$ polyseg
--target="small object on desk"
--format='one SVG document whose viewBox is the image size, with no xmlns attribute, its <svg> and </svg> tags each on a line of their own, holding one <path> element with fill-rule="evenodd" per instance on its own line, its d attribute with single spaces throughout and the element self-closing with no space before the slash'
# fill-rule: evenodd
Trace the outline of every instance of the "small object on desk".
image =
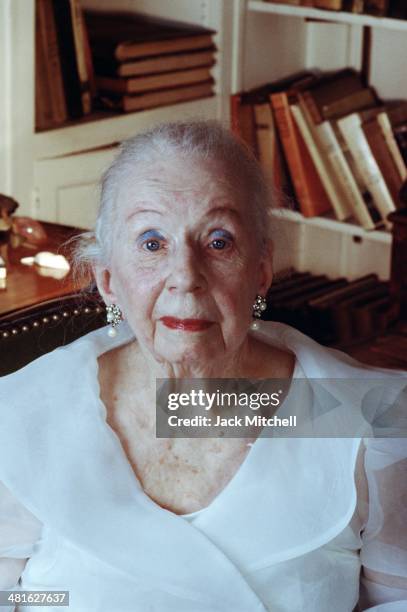
<svg viewBox="0 0 407 612">
<path fill-rule="evenodd" d="M 23 257 L 20 261 L 22 264 L 31 266 L 36 265 L 36 269 L 39 275 L 44 276 L 49 276 L 57 279 L 61 279 L 68 274 L 70 267 L 69 263 L 63 255 L 58 255 L 48 251 L 42 251 L 33 256 Z"/>
<path fill-rule="evenodd" d="M 10 240 L 12 247 L 20 246 L 22 243 L 24 247 L 30 245 L 39 246 L 46 243 L 48 236 L 42 224 L 32 218 L 26 217 L 15 217 L 12 221 L 12 226 L 13 232 Z"/>
<path fill-rule="evenodd" d="M 7 270 L 4 259 L 0 256 L 0 289 L 6 289 L 7 285 Z"/>
</svg>

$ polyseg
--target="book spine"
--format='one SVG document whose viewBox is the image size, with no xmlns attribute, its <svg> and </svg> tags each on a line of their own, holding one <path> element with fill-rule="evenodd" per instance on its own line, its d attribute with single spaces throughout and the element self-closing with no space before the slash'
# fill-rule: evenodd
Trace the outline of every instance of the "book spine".
<svg viewBox="0 0 407 612">
<path fill-rule="evenodd" d="M 315 8 L 319 8 L 329 10 L 340 11 L 342 8 L 342 0 L 314 0 L 314 4 Z"/>
<path fill-rule="evenodd" d="M 137 42 L 119 43 L 114 51 L 114 55 L 117 61 L 126 61 L 135 58 L 141 58 L 150 55 L 155 55 L 185 51 L 192 51 L 204 48 L 213 45 L 213 40 L 210 34 L 204 35 L 174 38 L 170 40 L 164 40 L 148 42 Z"/>
<path fill-rule="evenodd" d="M 391 194 L 393 201 L 398 205 L 399 199 L 399 195 L 402 185 L 402 181 L 400 177 L 380 127 L 376 119 L 362 124 L 362 128 L 364 132 L 372 152 L 381 171 L 382 175 Z"/>
<path fill-rule="evenodd" d="M 407 125 L 401 125 L 403 126 L 396 127 L 394 133 L 395 138 L 403 159 L 405 164 L 407 165 Z"/>
<path fill-rule="evenodd" d="M 365 13 L 377 16 L 386 16 L 389 8 L 389 0 L 364 0 L 364 11 Z"/>
<path fill-rule="evenodd" d="M 49 128 L 54 124 L 54 119 L 50 95 L 50 90 L 43 51 L 46 45 L 42 43 L 45 35 L 41 22 L 39 12 L 39 1 L 37 0 L 35 14 L 35 128 L 37 131 Z"/>
<path fill-rule="evenodd" d="M 301 99 L 307 110 L 308 115 L 314 124 L 320 124 L 324 119 L 312 95 L 309 91 L 305 91 L 301 93 Z"/>
<path fill-rule="evenodd" d="M 318 134 L 321 144 L 327 157 L 330 161 L 342 186 L 349 209 L 356 219 L 364 229 L 370 230 L 374 229 L 376 225 L 369 212 L 358 186 L 352 173 L 338 141 L 334 130 L 330 122 L 328 120 L 317 126 Z"/>
<path fill-rule="evenodd" d="M 257 146 L 259 154 L 259 160 L 264 173 L 270 184 L 280 190 L 283 186 L 282 171 L 281 163 L 277 143 L 277 136 L 270 104 L 267 102 L 254 105 L 254 111 L 256 127 Z"/>
<path fill-rule="evenodd" d="M 396 208 L 389 191 L 363 132 L 360 117 L 357 113 L 353 114 L 338 120 L 338 126 L 347 142 L 351 153 L 355 161 L 359 168 L 367 187 L 372 194 L 373 198 L 385 224 L 389 227 L 392 225 L 387 221 L 387 215 L 395 210 Z"/>
<path fill-rule="evenodd" d="M 63 123 L 67 118 L 67 112 L 63 82 L 62 77 L 62 71 L 60 57 L 60 52 L 58 44 L 56 27 L 51 0 L 37 0 L 39 24 L 42 32 L 41 41 L 43 46 L 42 51 L 42 55 L 47 75 L 48 85 L 54 123 L 57 124 Z"/>
<path fill-rule="evenodd" d="M 388 16 L 394 18 L 407 19 L 407 5 L 405 0 L 391 0 L 389 8 Z"/>
<path fill-rule="evenodd" d="M 252 105 L 243 103 L 240 93 L 231 94 L 230 101 L 231 130 L 237 138 L 247 146 L 254 155 L 258 158 L 254 113 Z"/>
<path fill-rule="evenodd" d="M 381 128 L 386 142 L 393 159 L 402 181 L 407 180 L 407 169 L 393 133 L 393 129 L 388 116 L 386 112 L 382 112 L 378 114 L 377 120 Z"/>
<path fill-rule="evenodd" d="M 343 10 L 357 14 L 362 14 L 364 11 L 364 0 L 344 0 L 343 9 Z"/>
<path fill-rule="evenodd" d="M 212 83 L 201 84 L 184 87 L 175 88 L 171 90 L 163 90 L 156 92 L 148 92 L 132 96 L 125 95 L 121 99 L 123 110 L 127 112 L 157 107 L 195 99 L 207 97 L 213 95 Z"/>
<path fill-rule="evenodd" d="M 295 192 L 299 203 L 302 214 L 307 217 L 315 216 L 330 209 L 330 203 L 322 186 L 318 175 L 312 161 L 309 157 L 305 144 L 302 140 L 301 134 L 296 126 L 288 103 L 287 94 L 283 92 L 270 95 L 270 100 L 273 108 L 277 125 L 293 183 Z M 310 188 L 313 183 L 314 188 L 312 193 Z M 305 170 L 305 165 L 307 161 L 307 172 Z"/>
<path fill-rule="evenodd" d="M 70 0 L 51 0 L 53 7 L 59 45 L 63 80 L 68 114 L 71 118 L 75 118 L 83 116 L 83 111 L 81 93 L 73 34 L 72 22 L 70 4 Z"/>
<path fill-rule="evenodd" d="M 91 98 L 89 76 L 85 53 L 84 27 L 82 9 L 80 4 L 80 0 L 70 0 L 70 5 L 72 28 L 76 59 L 77 68 L 81 91 L 82 106 L 84 114 L 89 114 L 92 109 L 92 102 Z"/>
<path fill-rule="evenodd" d="M 332 180 L 328 169 L 319 151 L 310 129 L 302 113 L 301 107 L 294 103 L 290 108 L 305 143 L 319 175 L 322 184 L 328 196 L 334 211 L 338 220 L 343 220 L 349 217 L 350 213 L 347 208 L 343 203 Z"/>
<path fill-rule="evenodd" d="M 301 211 L 304 216 L 314 216 L 312 209 L 312 203 L 307 192 L 305 178 L 301 162 L 301 158 L 295 138 L 294 131 L 287 101 L 284 99 L 285 94 L 277 94 L 270 95 L 270 102 L 272 106 L 282 145 L 290 172 L 296 196 L 299 203 Z"/>
<path fill-rule="evenodd" d="M 170 88 L 174 88 L 178 86 L 204 82 L 211 80 L 210 68 L 199 68 L 191 70 L 179 71 L 175 73 L 170 73 L 130 78 L 120 78 L 96 77 L 96 83 L 100 91 L 116 93 L 117 94 L 129 94 Z"/>
</svg>

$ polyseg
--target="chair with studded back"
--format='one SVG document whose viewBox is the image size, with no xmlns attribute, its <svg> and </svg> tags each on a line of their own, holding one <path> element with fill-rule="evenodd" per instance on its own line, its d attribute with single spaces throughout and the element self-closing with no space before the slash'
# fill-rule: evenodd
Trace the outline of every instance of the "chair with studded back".
<svg viewBox="0 0 407 612">
<path fill-rule="evenodd" d="M 89 293 L 77 293 L 54 299 L 6 314 L 0 317 L 0 376 L 4 376 L 17 370 L 44 354 L 69 343 L 91 331 L 106 325 L 104 302 L 97 291 Z"/>
</svg>

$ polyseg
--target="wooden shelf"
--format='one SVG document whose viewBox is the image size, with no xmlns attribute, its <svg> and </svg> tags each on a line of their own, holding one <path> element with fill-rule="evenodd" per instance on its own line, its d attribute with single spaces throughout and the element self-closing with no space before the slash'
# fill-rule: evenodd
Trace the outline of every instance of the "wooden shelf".
<svg viewBox="0 0 407 612">
<path fill-rule="evenodd" d="M 79 120 L 47 131 L 37 132 L 34 136 L 34 154 L 35 160 L 48 159 L 94 150 L 103 147 L 108 147 L 125 139 L 151 125 L 162 122 L 188 118 L 216 118 L 218 110 L 219 97 L 213 96 L 211 97 L 138 112 L 122 114 L 101 111 Z"/>
<path fill-rule="evenodd" d="M 335 219 L 327 217 L 304 217 L 300 212 L 282 208 L 272 210 L 272 215 L 277 218 L 310 226 L 323 228 L 331 230 L 337 233 L 364 238 L 369 240 L 381 242 L 385 244 L 391 244 L 392 239 L 392 235 L 390 231 L 381 230 L 368 231 L 360 226 L 350 222 L 339 221 Z"/>
<path fill-rule="evenodd" d="M 248 0 L 248 11 L 267 13 L 300 18 L 307 18 L 335 22 L 345 23 L 350 25 L 367 26 L 397 30 L 407 31 L 407 20 L 395 19 L 383 17 L 376 17 L 368 15 L 361 15 L 344 12 L 331 11 L 306 7 L 300 7 L 289 5 L 268 3 L 261 0 Z"/>
</svg>

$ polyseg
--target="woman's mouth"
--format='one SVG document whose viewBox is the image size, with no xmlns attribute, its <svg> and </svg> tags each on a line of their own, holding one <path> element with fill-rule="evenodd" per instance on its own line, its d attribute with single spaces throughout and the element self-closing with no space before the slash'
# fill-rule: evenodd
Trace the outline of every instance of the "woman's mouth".
<svg viewBox="0 0 407 612">
<path fill-rule="evenodd" d="M 160 319 L 165 326 L 171 329 L 175 329 L 180 330 L 191 332 L 204 330 L 210 327 L 214 322 L 202 319 L 181 319 L 165 316 Z"/>
</svg>

